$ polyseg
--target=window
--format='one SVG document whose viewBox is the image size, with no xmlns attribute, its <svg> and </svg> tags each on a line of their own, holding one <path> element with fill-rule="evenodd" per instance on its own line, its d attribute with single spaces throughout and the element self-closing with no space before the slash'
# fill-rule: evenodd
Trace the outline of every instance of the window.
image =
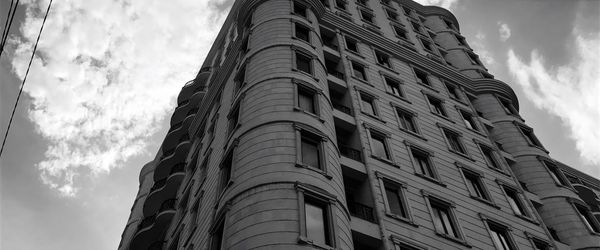
<svg viewBox="0 0 600 250">
<path fill-rule="evenodd" d="M 220 192 L 223 192 L 230 182 L 231 181 L 233 164 L 233 147 L 232 147 L 227 154 L 220 165 L 221 171 Z"/>
<path fill-rule="evenodd" d="M 428 78 L 428 74 L 423 71 L 416 69 L 414 69 L 415 74 L 417 81 L 417 83 L 429 86 L 431 86 L 431 84 Z"/>
<path fill-rule="evenodd" d="M 384 181 L 385 196 L 387 203 L 387 212 L 396 217 L 405 218 L 407 219 L 409 217 L 408 214 L 404 199 L 403 198 L 402 188 L 397 185 L 393 185 Z"/>
<path fill-rule="evenodd" d="M 388 68 L 391 68 L 390 59 L 391 58 L 387 55 L 379 51 L 375 51 L 375 55 L 376 57 L 377 63 L 384 66 Z"/>
<path fill-rule="evenodd" d="M 324 45 L 331 48 L 335 50 L 338 50 L 338 46 L 337 37 L 336 33 L 330 30 L 323 27 L 321 27 L 320 30 L 321 38 L 323 42 L 323 46 Z"/>
<path fill-rule="evenodd" d="M 413 162 L 414 165 L 417 170 L 418 173 L 422 175 L 430 178 L 437 179 L 437 176 L 435 172 L 431 163 L 429 153 L 423 151 L 416 148 L 410 148 L 410 149 Z"/>
<path fill-rule="evenodd" d="M 600 228 L 595 220 L 591 215 L 590 211 L 589 210 L 586 206 L 580 204 L 574 203 L 573 203 L 578 213 L 580 218 L 584 224 L 585 224 L 588 229 L 595 233 L 600 233 Z"/>
<path fill-rule="evenodd" d="M 421 31 L 421 25 L 413 21 L 412 20 L 411 24 L 413 28 L 414 31 L 418 33 L 422 32 Z"/>
<path fill-rule="evenodd" d="M 364 10 L 361 9 L 360 12 L 363 22 L 364 21 L 371 24 L 374 24 L 374 15 L 368 11 Z"/>
<path fill-rule="evenodd" d="M 246 65 L 244 64 L 238 71 L 238 72 L 235 78 L 234 96 L 236 96 L 239 91 L 245 86 L 246 76 Z"/>
<path fill-rule="evenodd" d="M 429 52 L 432 53 L 434 53 L 434 50 L 431 42 L 425 39 L 421 38 L 420 39 L 420 40 L 422 44 L 424 49 Z"/>
<path fill-rule="evenodd" d="M 510 102 L 506 100 L 499 98 L 499 101 L 501 105 L 507 114 L 514 115 L 518 114 L 517 113 L 516 110 Z"/>
<path fill-rule="evenodd" d="M 312 59 L 308 56 L 302 53 L 298 52 L 296 52 L 296 67 L 298 71 L 304 72 L 308 74 L 312 74 Z"/>
<path fill-rule="evenodd" d="M 537 239 L 533 238 L 532 241 L 534 249 L 535 250 L 550 250 L 550 247 L 548 243 L 544 241 Z"/>
<path fill-rule="evenodd" d="M 548 169 L 549 173 L 554 181 L 556 182 L 556 184 L 563 186 L 568 186 L 568 181 L 564 178 L 562 173 L 555 164 L 545 160 L 542 160 L 542 162 L 546 167 Z"/>
<path fill-rule="evenodd" d="M 396 36 L 402 39 L 407 40 L 409 39 L 406 30 L 398 26 L 394 25 L 393 24 L 393 28 Z"/>
<path fill-rule="evenodd" d="M 410 8 L 403 6 L 402 9 L 405 15 L 410 17 L 412 14 L 412 10 Z"/>
<path fill-rule="evenodd" d="M 389 160 L 391 160 L 390 154 L 386 141 L 386 136 L 376 131 L 372 130 L 370 130 L 371 142 L 371 146 L 372 154 L 378 158 Z"/>
<path fill-rule="evenodd" d="M 346 48 L 350 51 L 357 53 L 359 53 L 358 48 L 357 41 L 355 39 L 349 38 L 347 35 L 345 38 Z"/>
<path fill-rule="evenodd" d="M 455 27 L 453 23 L 446 19 L 443 19 L 444 23 L 445 23 L 447 28 L 454 30 L 455 30 Z"/>
<path fill-rule="evenodd" d="M 466 52 L 466 54 L 467 54 L 470 61 L 472 65 L 480 65 L 479 61 L 477 57 L 474 53 Z"/>
<path fill-rule="evenodd" d="M 516 249 L 509 235 L 508 228 L 505 226 L 492 222 L 488 220 L 487 222 L 492 240 L 494 244 L 498 250 L 512 250 Z"/>
<path fill-rule="evenodd" d="M 466 111 L 462 110 L 460 110 L 460 113 L 463 119 L 463 121 L 466 127 L 469 129 L 473 130 L 478 131 L 478 127 L 474 117 L 472 114 Z"/>
<path fill-rule="evenodd" d="M 357 0 L 356 2 L 361 5 L 366 6 L 368 1 L 369 0 Z"/>
<path fill-rule="evenodd" d="M 529 144 L 538 147 L 543 148 L 541 144 L 533 132 L 533 129 L 519 125 L 519 128 L 528 143 Z"/>
<path fill-rule="evenodd" d="M 367 81 L 366 75 L 365 68 L 364 66 L 356 62 L 352 61 L 351 63 L 353 72 L 353 76 L 361 80 Z"/>
<path fill-rule="evenodd" d="M 394 11 L 386 8 L 384 9 L 389 19 L 393 21 L 399 21 L 398 16 L 398 14 Z"/>
<path fill-rule="evenodd" d="M 451 151 L 459 153 L 464 155 L 468 154 L 460 139 L 460 135 L 458 133 L 445 129 L 443 129 L 444 134 L 447 140 L 450 147 Z"/>
<path fill-rule="evenodd" d="M 458 45 L 465 46 L 466 46 L 466 42 L 464 38 L 456 34 L 454 35 L 458 43 Z"/>
<path fill-rule="evenodd" d="M 363 93 L 360 93 L 361 103 L 362 111 L 366 113 L 367 114 L 374 116 L 377 116 L 377 111 L 375 106 L 374 99 L 373 97 Z"/>
<path fill-rule="evenodd" d="M 200 208 L 201 198 L 200 196 L 194 204 L 192 208 L 191 214 L 190 216 L 192 223 L 192 225 L 196 225 L 196 224 L 198 221 L 198 212 Z"/>
<path fill-rule="evenodd" d="M 314 90 L 310 90 L 306 88 L 298 86 L 297 94 L 298 93 L 297 105 L 300 109 L 309 113 L 316 114 L 317 114 L 315 93 Z"/>
<path fill-rule="evenodd" d="M 404 97 L 404 93 L 402 91 L 400 86 L 400 82 L 389 77 L 385 76 L 383 76 L 388 92 L 395 96 L 400 97 Z"/>
<path fill-rule="evenodd" d="M 398 108 L 396 108 L 396 112 L 398 116 L 399 122 L 401 129 L 417 134 L 418 134 L 418 131 L 415 122 L 415 117 L 414 113 Z"/>
<path fill-rule="evenodd" d="M 299 16 L 301 16 L 307 18 L 307 10 L 306 6 L 303 5 L 296 2 L 294 2 L 293 7 L 293 13 Z"/>
<path fill-rule="evenodd" d="M 523 216 L 528 217 L 528 214 L 526 210 L 523 202 L 519 196 L 519 194 L 516 190 L 506 186 L 503 186 L 503 191 L 504 189 L 509 204 L 515 214 L 519 216 Z"/>
<path fill-rule="evenodd" d="M 463 175 L 464 175 L 467 186 L 468 189 L 472 197 L 474 197 L 485 200 L 490 201 L 490 197 L 487 192 L 483 183 L 482 178 L 480 175 L 474 172 L 467 170 L 463 168 L 462 171 Z"/>
<path fill-rule="evenodd" d="M 228 134 L 230 134 L 236 129 L 239 124 L 240 108 L 240 102 L 242 101 L 238 101 L 234 106 L 230 112 L 228 116 L 229 120 L 228 129 Z"/>
<path fill-rule="evenodd" d="M 432 112 L 438 115 L 446 117 L 447 116 L 444 107 L 443 109 L 443 104 L 441 100 L 438 99 L 427 95 L 427 98 Z"/>
<path fill-rule="evenodd" d="M 451 209 L 451 205 L 446 202 L 430 197 L 428 197 L 429 203 L 434 226 L 437 233 L 454 238 L 460 238 L 460 235 L 458 231 L 456 220 L 453 215 Z"/>
<path fill-rule="evenodd" d="M 299 39 L 308 43 L 310 43 L 310 29 L 307 27 L 298 23 L 295 23 L 295 37 Z"/>
<path fill-rule="evenodd" d="M 453 84 L 445 83 L 446 88 L 448 91 L 449 97 L 456 100 L 461 100 L 460 96 L 461 96 L 460 90 L 454 85 Z"/>
<path fill-rule="evenodd" d="M 405 244 L 407 243 L 399 242 L 394 242 L 394 250 L 422 250 L 422 248 L 418 248 L 411 245 Z"/>
<path fill-rule="evenodd" d="M 335 0 L 335 6 L 340 9 L 346 11 L 347 11 L 347 2 L 344 0 Z"/>
<path fill-rule="evenodd" d="M 480 146 L 482 153 L 482 154 L 487 165 L 492 168 L 499 170 L 502 170 L 502 168 L 500 164 L 495 155 L 495 152 L 490 147 L 483 145 L 480 144 L 479 147 Z"/>
<path fill-rule="evenodd" d="M 222 244 L 224 240 L 224 218 L 221 218 L 216 227 L 213 229 L 211 243 L 211 250 L 221 250 L 222 248 Z"/>
<path fill-rule="evenodd" d="M 332 216 L 331 205 L 334 199 L 331 194 L 324 194 L 319 190 L 314 190 L 311 187 L 297 182 L 296 187 L 299 201 L 300 225 L 300 240 L 306 244 L 315 245 L 322 249 L 326 246 L 335 248 L 335 226 L 334 217 Z"/>
<path fill-rule="evenodd" d="M 305 165 L 319 169 L 323 168 L 321 167 L 321 161 L 320 138 L 316 138 L 316 136 L 305 133 L 301 133 L 301 162 Z"/>
</svg>

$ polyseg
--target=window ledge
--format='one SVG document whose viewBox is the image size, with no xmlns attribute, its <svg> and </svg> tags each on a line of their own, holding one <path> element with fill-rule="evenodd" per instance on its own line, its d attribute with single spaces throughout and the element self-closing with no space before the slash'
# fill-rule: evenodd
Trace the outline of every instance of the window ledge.
<svg viewBox="0 0 600 250">
<path fill-rule="evenodd" d="M 412 104 L 412 102 L 407 99 L 407 98 L 403 96 L 399 96 L 387 91 L 386 92 L 387 94 L 397 99 L 407 103 L 410 104 Z"/>
<path fill-rule="evenodd" d="M 294 16 L 299 17 L 306 21 L 310 23 L 311 23 L 313 22 L 309 20 L 308 17 L 309 16 L 304 16 L 299 14 L 292 11 L 289 13 Z M 308 15 L 308 13 L 306 14 Z"/>
<path fill-rule="evenodd" d="M 521 219 L 536 225 L 539 225 L 539 223 L 532 218 L 527 216 L 516 214 L 515 215 L 515 216 Z"/>
<path fill-rule="evenodd" d="M 436 235 L 454 242 L 460 244 L 469 248 L 472 248 L 472 246 L 463 239 L 458 238 L 445 234 L 438 232 L 436 232 Z"/>
<path fill-rule="evenodd" d="M 445 184 L 439 180 L 434 178 L 417 172 L 415 175 L 420 177 L 431 182 L 439 185 L 443 187 L 446 187 L 446 184 Z"/>
<path fill-rule="evenodd" d="M 400 130 L 413 136 L 425 141 L 427 141 L 427 139 L 423 136 L 422 135 L 417 133 L 403 128 L 404 127 L 399 126 L 399 130 Z"/>
<path fill-rule="evenodd" d="M 364 59 L 366 58 L 359 53 L 359 52 L 351 50 L 347 48 L 345 48 L 345 51 L 349 52 L 350 54 L 354 55 L 363 59 Z"/>
<path fill-rule="evenodd" d="M 363 111 L 361 111 L 362 114 L 367 116 L 371 118 L 381 122 L 385 124 L 386 122 L 382 119 L 379 117 L 375 115 L 373 115 Z"/>
<path fill-rule="evenodd" d="M 353 73 L 351 77 L 356 80 L 368 85 L 372 87 L 376 87 L 375 86 L 366 80 L 355 76 L 354 77 Z"/>
<path fill-rule="evenodd" d="M 411 219 L 399 216 L 398 215 L 387 212 L 384 214 L 389 217 L 402 222 L 410 225 L 416 228 L 417 228 L 420 226 L 417 224 L 412 220 Z"/>
<path fill-rule="evenodd" d="M 329 250 L 333 250 L 336 249 L 330 246 L 323 245 L 315 243 L 311 240 L 308 238 L 304 236 L 299 236 L 298 241 L 300 243 L 307 244 L 305 245 L 310 245 L 319 249 Z"/>
<path fill-rule="evenodd" d="M 489 168 L 493 170 L 494 170 L 494 171 L 509 177 L 511 176 L 508 171 L 507 171 L 500 169 L 487 165 L 487 162 L 486 164 L 488 167 Z"/>
<path fill-rule="evenodd" d="M 320 169 L 319 169 L 299 162 L 294 165 L 297 167 L 302 168 L 316 172 L 322 175 L 328 179 L 332 179 L 333 178 L 332 176 L 327 174 L 328 173 Z"/>
<path fill-rule="evenodd" d="M 480 136 L 482 136 L 486 138 L 488 138 L 488 136 L 478 130 L 469 128 L 467 126 L 467 130 L 472 132 Z"/>
<path fill-rule="evenodd" d="M 436 89 L 432 86 L 421 82 L 417 82 L 417 84 L 437 93 L 441 92 L 440 91 Z"/>
<path fill-rule="evenodd" d="M 297 106 L 294 106 L 293 109 L 294 111 L 303 113 L 307 115 L 311 116 L 323 123 L 326 121 L 318 115 L 314 113 L 309 112 Z"/>
<path fill-rule="evenodd" d="M 468 155 L 464 153 L 459 152 L 451 148 L 448 148 L 449 151 L 464 158 L 469 160 L 473 162 L 475 162 L 475 159 L 472 158 Z"/>
<path fill-rule="evenodd" d="M 301 39 L 295 36 L 292 36 L 291 39 L 294 40 L 299 41 L 308 45 L 312 48 L 315 49 L 316 47 L 316 46 L 312 44 L 308 41 Z"/>
<path fill-rule="evenodd" d="M 399 168 L 400 168 L 400 166 L 392 161 L 388 159 L 383 158 L 379 156 L 371 154 L 371 157 L 375 159 L 385 163 L 392 166 Z"/>
<path fill-rule="evenodd" d="M 477 196 L 471 195 L 470 196 L 471 198 L 478 201 L 488 205 L 497 209 L 500 209 L 500 207 L 492 202 L 492 201 L 481 198 Z"/>
<path fill-rule="evenodd" d="M 382 64 L 378 62 L 376 62 L 376 65 L 380 66 L 382 68 L 395 74 L 400 74 L 392 68 L 391 61 L 389 62 L 389 66 L 384 64 Z"/>
<path fill-rule="evenodd" d="M 447 116 L 442 115 L 433 111 L 430 111 L 432 114 L 445 120 L 450 122 L 454 124 L 455 122 L 452 120 Z"/>
<path fill-rule="evenodd" d="M 292 68 L 292 71 L 295 72 L 296 72 L 309 77 L 316 81 L 317 82 L 319 82 L 319 79 L 312 74 L 299 70 L 295 68 Z"/>
</svg>

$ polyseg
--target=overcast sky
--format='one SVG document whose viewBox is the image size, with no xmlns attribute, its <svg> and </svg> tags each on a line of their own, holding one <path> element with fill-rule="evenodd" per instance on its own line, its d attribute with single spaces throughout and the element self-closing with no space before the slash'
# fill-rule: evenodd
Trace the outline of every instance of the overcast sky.
<svg viewBox="0 0 600 250">
<path fill-rule="evenodd" d="M 175 98 L 183 84 L 194 77 L 229 9 L 231 0 L 113 1 L 80 1 L 63 0 L 54 2 L 31 69 L 0 164 L 0 249 L 46 249 L 50 250 L 91 249 L 116 249 L 138 187 L 138 173 L 143 164 L 152 159 L 168 129 L 168 119 L 175 105 Z M 512 86 L 520 100 L 520 112 L 554 158 L 598 178 L 600 172 L 600 1 L 522 0 L 497 1 L 465 0 L 419 0 L 423 2 L 450 8 L 459 20 L 461 32 L 494 75 Z M 7 49 L 0 60 L 0 133 L 4 135 L 11 110 L 45 11 L 48 1 L 21 0 Z M 10 1 L 0 0 L 0 18 L 3 27 Z"/>
</svg>

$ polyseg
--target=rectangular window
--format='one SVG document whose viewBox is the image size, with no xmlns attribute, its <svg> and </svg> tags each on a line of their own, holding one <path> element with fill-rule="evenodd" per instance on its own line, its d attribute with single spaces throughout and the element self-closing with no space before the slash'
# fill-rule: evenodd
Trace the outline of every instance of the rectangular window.
<svg viewBox="0 0 600 250">
<path fill-rule="evenodd" d="M 459 236 L 456 225 L 452 216 L 451 211 L 451 207 L 447 204 L 430 198 L 430 203 L 432 211 L 433 218 L 433 222 L 437 232 L 450 236 L 454 238 L 459 238 Z"/>
<path fill-rule="evenodd" d="M 293 13 L 299 16 L 301 16 L 307 18 L 307 10 L 306 6 L 303 5 L 296 2 L 294 2 L 293 9 Z"/>
<path fill-rule="evenodd" d="M 364 21 L 371 24 L 374 24 L 374 15 L 367 11 L 361 9 L 360 12 L 361 16 L 363 20 Z"/>
<path fill-rule="evenodd" d="M 412 20 L 411 24 L 413 28 L 414 31 L 418 33 L 422 32 L 421 31 L 421 25 L 413 21 Z"/>
<path fill-rule="evenodd" d="M 301 132 L 301 159 L 302 164 L 319 169 L 322 169 L 321 158 L 321 139 L 314 135 L 305 132 Z"/>
<path fill-rule="evenodd" d="M 472 114 L 467 112 L 463 110 L 460 110 L 460 113 L 463 119 L 463 121 L 466 127 L 469 129 L 478 131 L 478 127 L 474 117 Z"/>
<path fill-rule="evenodd" d="M 444 107 L 443 109 L 443 105 L 442 101 L 436 98 L 429 96 L 427 96 L 428 101 L 430 105 L 431 111 L 436 114 L 446 117 L 447 116 Z"/>
<path fill-rule="evenodd" d="M 335 6 L 340 9 L 346 11 L 347 11 L 347 2 L 344 0 L 335 0 Z"/>
<path fill-rule="evenodd" d="M 431 86 L 431 84 L 428 78 L 428 74 L 423 71 L 416 69 L 414 69 L 415 74 L 417 81 L 417 83 L 429 86 Z"/>
<path fill-rule="evenodd" d="M 543 241 L 536 239 L 532 239 L 534 248 L 534 250 L 550 250 L 549 244 Z"/>
<path fill-rule="evenodd" d="M 434 51 L 432 43 L 425 39 L 421 38 L 420 40 L 422 44 L 424 49 L 429 52 L 431 53 L 435 53 L 432 51 Z"/>
<path fill-rule="evenodd" d="M 239 118 L 240 108 L 239 101 L 238 104 L 234 106 L 228 117 L 229 117 L 228 132 L 228 134 L 231 134 L 237 127 L 239 123 Z"/>
<path fill-rule="evenodd" d="M 484 145 L 479 144 L 486 163 L 489 166 L 495 169 L 502 170 L 501 166 L 498 161 L 493 150 L 490 148 Z"/>
<path fill-rule="evenodd" d="M 459 45 L 464 46 L 466 46 L 466 42 L 463 37 L 459 36 L 460 35 L 455 34 L 455 37 Z"/>
<path fill-rule="evenodd" d="M 361 93 L 360 95 L 361 99 L 361 103 L 362 111 L 370 115 L 377 116 L 376 107 L 375 109 L 374 101 L 373 97 L 369 96 L 365 94 Z"/>
<path fill-rule="evenodd" d="M 296 66 L 298 71 L 304 72 L 308 74 L 312 74 L 312 70 L 311 61 L 312 61 L 310 57 L 302 53 L 296 52 Z"/>
<path fill-rule="evenodd" d="M 582 221 L 588 228 L 590 230 L 596 233 L 600 233 L 600 229 L 591 214 L 588 208 L 582 205 L 578 204 L 574 204 L 580 217 Z"/>
<path fill-rule="evenodd" d="M 404 93 L 402 91 L 400 86 L 400 82 L 396 80 L 390 78 L 386 76 L 383 77 L 387 87 L 389 93 L 399 97 L 404 97 Z"/>
<path fill-rule="evenodd" d="M 377 60 L 377 63 L 384 66 L 391 69 L 390 58 L 387 54 L 385 54 L 379 51 L 375 51 L 375 55 Z"/>
<path fill-rule="evenodd" d="M 481 179 L 481 176 L 477 174 L 463 169 L 463 174 L 465 178 L 468 189 L 472 196 L 485 200 L 490 200 L 485 188 Z"/>
<path fill-rule="evenodd" d="M 366 6 L 368 1 L 366 0 L 357 0 L 356 2 L 361 5 Z"/>
<path fill-rule="evenodd" d="M 520 129 L 525 138 L 530 145 L 533 145 L 538 147 L 542 147 L 542 145 L 534 134 L 532 129 L 521 126 L 519 126 Z"/>
<path fill-rule="evenodd" d="M 467 154 L 466 150 L 463 145 L 460 139 L 460 135 L 455 132 L 449 130 L 443 129 L 445 137 L 447 138 L 451 150 L 461 154 Z"/>
<path fill-rule="evenodd" d="M 385 8 L 387 9 L 384 9 L 389 19 L 393 21 L 399 21 L 398 16 L 398 15 L 395 11 Z"/>
<path fill-rule="evenodd" d="M 418 133 L 415 122 L 415 118 L 413 114 L 414 113 L 408 112 L 399 108 L 396 108 L 396 110 L 401 128 L 408 131 L 415 133 Z"/>
<path fill-rule="evenodd" d="M 220 167 L 221 167 L 221 174 L 220 189 L 220 193 L 223 192 L 228 185 L 231 179 L 233 163 L 233 150 L 230 150 L 230 151 L 225 157 Z"/>
<path fill-rule="evenodd" d="M 425 176 L 435 179 L 437 179 L 437 177 L 434 171 L 429 158 L 429 154 L 423 151 L 413 148 L 409 149 L 411 150 L 412 157 L 414 161 L 415 167 L 418 169 L 419 173 Z"/>
<path fill-rule="evenodd" d="M 408 218 L 408 214 L 405 207 L 404 200 L 402 196 L 402 192 L 399 187 L 393 186 L 392 185 L 384 184 L 385 186 L 385 193 L 387 200 L 388 204 L 388 209 L 389 213 L 402 218 Z"/>
<path fill-rule="evenodd" d="M 310 43 L 310 30 L 309 28 L 298 23 L 295 23 L 295 37 L 308 43 Z"/>
<path fill-rule="evenodd" d="M 362 80 L 367 81 L 365 69 L 366 68 L 362 65 L 353 61 L 351 63 L 354 77 L 355 77 Z"/>
<path fill-rule="evenodd" d="M 490 231 L 491 236 L 494 243 L 496 247 L 496 249 L 503 250 L 514 250 L 515 248 L 511 240 L 510 240 L 508 231 L 506 227 L 488 221 L 488 224 Z"/>
<path fill-rule="evenodd" d="M 508 202 L 514 213 L 520 216 L 523 216 L 528 217 L 528 213 L 526 211 L 522 200 L 521 200 L 517 191 L 511 188 L 504 186 L 503 188 L 506 194 Z"/>
<path fill-rule="evenodd" d="M 212 234 L 211 245 L 211 250 L 220 250 L 222 249 L 222 245 L 224 238 L 224 220 L 222 219 L 216 229 Z"/>
<path fill-rule="evenodd" d="M 506 100 L 502 99 L 499 98 L 500 103 L 503 108 L 507 114 L 515 115 L 516 113 L 516 111 L 510 102 Z"/>
<path fill-rule="evenodd" d="M 317 93 L 313 90 L 303 86 L 297 85 L 297 101 L 296 105 L 299 109 L 309 113 L 317 115 L 319 114 L 318 110 Z"/>
<path fill-rule="evenodd" d="M 543 161 L 543 164 L 547 167 L 552 178 L 556 183 L 563 186 L 567 186 L 568 184 L 568 182 L 564 179 L 562 174 L 561 174 L 559 169 L 554 164 L 547 161 Z"/>
<path fill-rule="evenodd" d="M 347 36 L 345 38 L 346 48 L 350 51 L 357 53 L 359 53 L 358 48 L 357 41 Z"/>
<path fill-rule="evenodd" d="M 409 39 L 406 30 L 398 26 L 394 25 L 393 28 L 396 35 L 398 37 L 402 39 L 407 40 Z"/>
<path fill-rule="evenodd" d="M 315 243 L 319 245 L 326 245 L 331 246 L 331 239 L 329 231 L 328 214 L 326 205 L 320 202 L 307 199 L 305 202 L 305 215 L 306 235 L 308 239 Z"/>
<path fill-rule="evenodd" d="M 244 63 L 244 66 L 240 67 L 236 76 L 235 81 L 234 96 L 236 96 L 239 91 L 244 87 L 246 79 L 246 66 Z"/>
<path fill-rule="evenodd" d="M 445 83 L 445 85 L 448 91 L 449 97 L 456 100 L 461 100 L 460 96 L 460 92 L 458 88 L 454 85 L 447 83 Z"/>
<path fill-rule="evenodd" d="M 370 131 L 371 138 L 372 146 L 371 144 L 372 153 L 373 155 L 382 159 L 386 159 L 389 160 L 391 159 L 390 155 L 389 150 L 386 143 L 386 139 L 385 135 L 383 135 L 375 131 L 371 130 Z"/>
</svg>

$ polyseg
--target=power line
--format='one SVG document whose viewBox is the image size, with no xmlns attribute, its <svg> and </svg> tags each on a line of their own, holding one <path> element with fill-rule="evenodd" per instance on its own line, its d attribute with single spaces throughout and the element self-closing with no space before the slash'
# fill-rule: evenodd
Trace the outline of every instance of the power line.
<svg viewBox="0 0 600 250">
<path fill-rule="evenodd" d="M 6 44 L 6 40 L 9 34 L 10 28 L 11 28 L 19 1 L 20 0 L 17 0 L 13 8 L 13 4 L 14 0 L 11 0 L 11 4 L 7 16 L 7 20 L 6 20 L 4 29 L 2 35 L 2 39 L 0 45 L 0 58 L 2 54 L 3 53 L 5 44 Z"/>
<path fill-rule="evenodd" d="M 8 125 L 0 150 L 0 157 L 1 157 L 3 150 L 5 146 L 7 137 L 12 123 L 17 106 L 25 84 L 36 50 L 41 36 L 42 31 L 52 4 L 52 0 L 50 0 L 39 32 L 33 50 L 26 72 L 21 84 L 19 92 L 17 96 Z"/>
</svg>

